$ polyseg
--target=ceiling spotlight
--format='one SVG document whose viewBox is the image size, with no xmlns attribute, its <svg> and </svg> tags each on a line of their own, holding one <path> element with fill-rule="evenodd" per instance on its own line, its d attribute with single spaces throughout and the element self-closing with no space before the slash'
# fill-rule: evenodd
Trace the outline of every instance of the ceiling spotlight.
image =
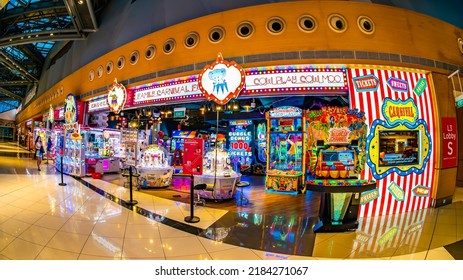
<svg viewBox="0 0 463 280">
<path fill-rule="evenodd" d="M 78 4 L 82 5 L 84 2 L 83 0 L 78 0 L 78 2 L 77 0 Z"/>
</svg>

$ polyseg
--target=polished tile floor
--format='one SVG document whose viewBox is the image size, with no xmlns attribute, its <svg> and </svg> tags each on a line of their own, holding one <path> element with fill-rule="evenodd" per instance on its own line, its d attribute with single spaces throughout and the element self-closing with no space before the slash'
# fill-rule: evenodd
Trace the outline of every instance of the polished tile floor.
<svg viewBox="0 0 463 280">
<path fill-rule="evenodd" d="M 279 216 L 268 216 L 261 214 L 228 211 L 199 206 L 193 209 L 201 221 L 193 224 L 185 223 L 184 218 L 190 215 L 190 205 L 134 191 L 132 199 L 137 201 L 137 205 L 130 205 L 130 193 L 127 188 L 100 180 L 89 178 L 77 179 L 67 176 L 62 180 L 67 186 L 61 186 L 61 177 L 51 165 L 42 164 L 41 171 L 37 170 L 36 164 L 27 151 L 12 143 L 0 143 L 0 260 L 96 260 L 100 259 L 205 260 L 354 259 L 415 260 L 444 260 L 463 259 L 463 189 L 458 187 L 451 205 L 396 215 L 360 219 L 358 228 L 355 232 L 314 234 L 311 229 L 317 221 L 317 217 Z"/>
</svg>

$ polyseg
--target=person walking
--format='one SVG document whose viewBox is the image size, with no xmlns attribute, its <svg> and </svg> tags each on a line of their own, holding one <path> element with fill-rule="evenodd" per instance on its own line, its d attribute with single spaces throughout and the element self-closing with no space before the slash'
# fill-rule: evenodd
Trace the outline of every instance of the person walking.
<svg viewBox="0 0 463 280">
<path fill-rule="evenodd" d="M 44 147 L 43 149 L 42 141 L 40 136 L 37 136 L 35 142 L 35 147 L 36 153 L 35 151 L 37 162 L 38 171 L 41 171 L 40 166 L 44 152 Z"/>
<path fill-rule="evenodd" d="M 47 145 L 47 149 L 46 151 L 47 155 L 47 159 L 46 163 L 47 165 L 50 158 L 53 162 L 55 160 L 51 159 L 52 149 L 53 144 L 51 138 L 52 137 L 48 137 Z"/>
</svg>

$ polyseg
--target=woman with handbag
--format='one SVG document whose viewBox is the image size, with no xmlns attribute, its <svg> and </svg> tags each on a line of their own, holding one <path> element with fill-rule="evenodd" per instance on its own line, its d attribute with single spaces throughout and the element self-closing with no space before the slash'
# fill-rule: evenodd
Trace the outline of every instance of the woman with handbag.
<svg viewBox="0 0 463 280">
<path fill-rule="evenodd" d="M 38 136 L 37 137 L 35 141 L 36 156 L 37 162 L 38 171 L 41 171 L 40 166 L 44 152 L 44 150 L 41 138 L 42 137 Z"/>
</svg>

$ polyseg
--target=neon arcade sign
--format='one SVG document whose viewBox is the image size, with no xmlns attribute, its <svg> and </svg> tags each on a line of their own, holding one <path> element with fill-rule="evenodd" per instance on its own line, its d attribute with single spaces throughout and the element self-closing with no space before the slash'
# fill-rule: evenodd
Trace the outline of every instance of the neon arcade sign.
<svg viewBox="0 0 463 280">
<path fill-rule="evenodd" d="M 134 97 L 133 104 L 135 105 L 169 101 L 204 97 L 204 95 L 201 91 L 198 84 L 198 74 L 193 76 L 180 78 L 164 81 L 154 83 L 140 87 L 134 88 Z"/>
<path fill-rule="evenodd" d="M 109 110 L 109 107 L 106 100 L 106 96 L 103 95 L 98 97 L 90 99 L 90 100 L 88 103 L 88 112 L 92 112 L 104 110 Z"/>
<path fill-rule="evenodd" d="M 277 66 L 257 68 L 250 68 L 245 70 L 245 86 L 242 91 L 242 94 L 273 92 L 295 92 L 318 91 L 347 91 L 347 80 L 346 69 L 341 67 L 320 67 L 309 65 L 296 65 L 294 66 Z M 137 105 L 166 102 L 167 101 L 186 101 L 194 99 L 202 99 L 206 98 L 198 83 L 199 75 L 192 75 L 153 83 L 141 86 L 134 87 L 133 105 Z"/>
</svg>

